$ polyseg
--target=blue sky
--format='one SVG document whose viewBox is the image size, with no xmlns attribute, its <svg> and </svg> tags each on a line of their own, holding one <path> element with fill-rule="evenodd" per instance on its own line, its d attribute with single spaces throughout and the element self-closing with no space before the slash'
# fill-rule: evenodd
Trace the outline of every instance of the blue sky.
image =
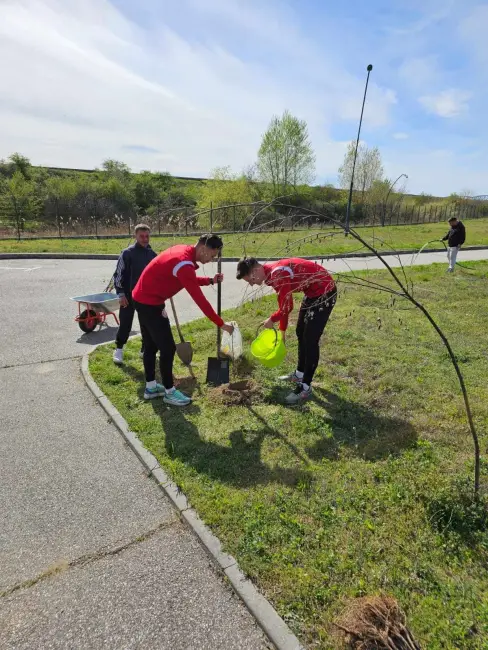
<svg viewBox="0 0 488 650">
<path fill-rule="evenodd" d="M 317 158 L 317 182 L 337 182 L 337 171 L 348 143 L 356 134 L 367 64 L 374 64 L 361 138 L 370 146 L 379 146 L 388 177 L 409 174 L 408 191 L 442 194 L 469 189 L 478 194 L 488 193 L 488 135 L 485 115 L 488 96 L 488 3 L 452 0 L 377 0 L 348 2 L 309 0 L 138 0 L 3 0 L 0 4 L 0 58 L 9 64 L 0 67 L 0 158 L 18 150 L 31 158 L 34 163 L 78 167 L 95 167 L 108 157 L 124 160 L 134 169 L 167 170 L 176 175 L 207 176 L 214 167 L 230 165 L 236 173 L 254 162 L 261 137 L 271 117 L 287 109 L 307 122 Z"/>
</svg>

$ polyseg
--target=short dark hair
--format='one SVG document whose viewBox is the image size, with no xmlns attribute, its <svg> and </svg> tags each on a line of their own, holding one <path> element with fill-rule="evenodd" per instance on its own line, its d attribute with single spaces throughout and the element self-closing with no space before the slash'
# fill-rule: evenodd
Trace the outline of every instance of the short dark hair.
<svg viewBox="0 0 488 650">
<path fill-rule="evenodd" d="M 244 257 L 238 262 L 237 267 L 236 279 L 240 280 L 248 275 L 254 267 L 258 265 L 259 263 L 257 259 L 253 257 Z"/>
<path fill-rule="evenodd" d="M 456 221 L 459 219 L 455 216 L 453 216 L 449 218 L 448 221 L 450 224 L 452 221 Z"/>
<path fill-rule="evenodd" d="M 223 242 L 221 238 L 217 235 L 213 234 L 204 234 L 199 238 L 198 243 L 200 245 L 204 245 L 213 250 L 217 249 L 221 249 L 223 246 Z"/>
<path fill-rule="evenodd" d="M 150 228 L 147 224 L 141 223 L 140 223 L 135 226 L 135 230 L 134 231 L 136 235 L 139 231 L 145 231 L 150 232 Z"/>
</svg>

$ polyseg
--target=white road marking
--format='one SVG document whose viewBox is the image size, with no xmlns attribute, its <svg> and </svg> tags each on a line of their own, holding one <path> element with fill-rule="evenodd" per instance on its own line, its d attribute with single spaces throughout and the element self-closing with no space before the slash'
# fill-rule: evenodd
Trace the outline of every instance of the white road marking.
<svg viewBox="0 0 488 650">
<path fill-rule="evenodd" d="M 33 267 L 16 267 L 0 266 L 0 270 L 21 270 L 25 272 L 27 272 L 39 269 L 44 267 L 39 266 Z"/>
</svg>

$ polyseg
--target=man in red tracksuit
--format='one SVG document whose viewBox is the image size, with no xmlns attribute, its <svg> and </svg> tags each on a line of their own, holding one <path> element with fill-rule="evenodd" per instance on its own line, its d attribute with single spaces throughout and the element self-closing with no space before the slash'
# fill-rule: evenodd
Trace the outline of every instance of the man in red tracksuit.
<svg viewBox="0 0 488 650">
<path fill-rule="evenodd" d="M 261 264 L 254 258 L 244 258 L 238 263 L 237 279 L 243 279 L 252 286 L 265 284 L 273 288 L 278 293 L 278 310 L 263 323 L 264 327 L 271 328 L 278 322 L 284 337 L 288 326 L 288 317 L 293 308 L 293 293 L 305 293 L 301 306 L 296 329 L 298 340 L 298 360 L 297 369 L 289 375 L 280 378 L 297 384 L 295 390 L 287 396 L 286 403 L 292 405 L 300 404 L 311 396 L 311 385 L 320 357 L 319 342 L 336 301 L 337 293 L 335 282 L 326 269 L 312 261 L 299 258 L 287 258 L 276 262 Z"/>
<path fill-rule="evenodd" d="M 219 327 L 232 334 L 233 325 L 225 324 L 221 317 L 217 315 L 203 294 L 200 287 L 223 281 L 223 275 L 217 274 L 214 278 L 196 277 L 197 262 L 203 264 L 208 263 L 217 256 L 223 245 L 222 241 L 217 235 L 203 235 L 195 246 L 187 245 L 176 245 L 159 254 L 143 271 L 132 293 L 134 304 L 138 314 L 144 349 L 143 355 L 146 383 L 144 398 L 149 400 L 162 395 L 166 403 L 178 406 L 185 406 L 192 402 L 190 398 L 174 388 L 173 377 L 173 364 L 176 348 L 169 320 L 165 308 L 165 303 L 184 287 L 206 316 Z M 163 385 L 157 384 L 155 378 L 156 354 L 159 349 L 160 355 L 160 368 Z"/>
</svg>

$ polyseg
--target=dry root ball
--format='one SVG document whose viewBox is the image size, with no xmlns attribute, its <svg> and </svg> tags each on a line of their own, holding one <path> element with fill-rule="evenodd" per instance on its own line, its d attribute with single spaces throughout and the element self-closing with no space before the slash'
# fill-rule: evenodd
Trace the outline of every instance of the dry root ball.
<svg viewBox="0 0 488 650">
<path fill-rule="evenodd" d="M 406 626 L 406 619 L 396 600 L 392 597 L 384 596 L 357 598 L 349 604 L 341 616 L 334 624 L 338 631 L 338 636 L 342 643 L 342 647 L 352 650 L 421 650 L 420 645 L 415 640 Z"/>
<path fill-rule="evenodd" d="M 260 392 L 255 382 L 248 380 L 242 380 L 211 389 L 210 394 L 211 399 L 221 404 L 230 405 L 239 405 L 256 403 L 260 397 Z"/>
</svg>

